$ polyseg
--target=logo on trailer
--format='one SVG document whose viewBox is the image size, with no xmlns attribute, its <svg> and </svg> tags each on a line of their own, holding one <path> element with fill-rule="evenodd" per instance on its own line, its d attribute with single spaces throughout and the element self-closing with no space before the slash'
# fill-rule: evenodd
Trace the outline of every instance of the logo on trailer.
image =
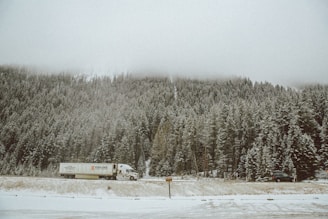
<svg viewBox="0 0 328 219">
<path fill-rule="evenodd" d="M 107 166 L 99 166 L 95 165 L 97 166 L 93 165 L 92 164 L 91 169 L 92 171 L 97 170 L 104 170 L 108 169 Z"/>
</svg>

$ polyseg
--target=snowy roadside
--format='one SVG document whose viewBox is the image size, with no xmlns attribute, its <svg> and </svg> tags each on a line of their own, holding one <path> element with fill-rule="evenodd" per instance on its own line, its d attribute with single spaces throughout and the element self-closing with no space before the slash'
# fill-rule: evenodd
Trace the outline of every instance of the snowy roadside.
<svg viewBox="0 0 328 219">
<path fill-rule="evenodd" d="M 12 177 L 0 176 L 0 191 L 12 191 L 28 193 L 39 193 L 47 195 L 51 194 L 56 195 L 82 196 L 103 197 L 168 197 L 168 185 L 163 178 L 142 179 L 137 181 L 118 181 L 96 180 L 67 179 L 59 178 L 13 177 Z M 240 195 L 282 194 L 328 194 L 328 185 L 326 181 L 318 182 L 314 181 L 293 183 L 257 182 L 237 182 L 233 181 L 225 182 L 219 179 L 195 179 L 183 180 L 174 178 L 171 184 L 171 192 L 172 196 L 182 197 L 205 196 Z"/>
<path fill-rule="evenodd" d="M 188 180 L 174 179 L 171 185 L 172 198 L 168 199 L 168 186 L 164 179 L 160 178 L 145 179 L 137 181 L 76 180 L 71 179 L 51 178 L 16 177 L 2 177 L 0 179 L 0 218 L 10 219 L 19 218 L 151 218 L 216 218 L 220 217 L 229 218 L 283 218 L 327 218 L 328 212 L 328 184 L 324 182 L 280 183 L 259 183 L 229 182 L 213 179 Z"/>
</svg>

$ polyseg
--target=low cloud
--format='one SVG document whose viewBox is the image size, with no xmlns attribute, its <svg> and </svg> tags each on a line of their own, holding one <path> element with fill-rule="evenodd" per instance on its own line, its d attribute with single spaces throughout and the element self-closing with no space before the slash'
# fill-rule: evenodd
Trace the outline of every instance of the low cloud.
<svg viewBox="0 0 328 219">
<path fill-rule="evenodd" d="M 88 1 L 84 0 L 52 1 L 8 1 L 0 2 L 0 64 L 13 64 L 31 66 L 57 71 L 72 70 L 101 75 L 134 72 L 157 72 L 192 77 L 242 76 L 258 81 L 268 81 L 274 83 L 287 84 L 303 82 L 312 82 L 328 83 L 328 24 L 328 5 L 326 1 L 276 1 L 266 0 L 244 1 L 240 0 L 232 1 L 191 0 L 173 1 L 130 0 L 114 1 Z"/>
</svg>

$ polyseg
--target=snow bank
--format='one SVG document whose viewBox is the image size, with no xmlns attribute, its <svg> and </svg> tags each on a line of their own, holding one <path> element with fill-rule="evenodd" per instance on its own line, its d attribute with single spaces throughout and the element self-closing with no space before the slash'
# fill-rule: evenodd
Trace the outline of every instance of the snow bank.
<svg viewBox="0 0 328 219">
<path fill-rule="evenodd" d="M 136 181 L 118 181 L 96 180 L 69 179 L 57 178 L 12 177 L 6 177 L 2 176 L 0 179 L 0 190 L 5 191 L 11 191 L 40 192 L 46 194 L 64 194 L 74 196 L 78 195 L 83 196 L 120 197 L 168 197 L 168 184 L 164 178 L 155 178 L 143 179 Z M 241 182 L 231 181 L 225 182 L 219 179 L 202 179 L 182 180 L 174 177 L 171 186 L 171 192 L 172 196 L 181 197 L 206 196 L 239 195 L 281 194 L 328 194 L 328 184 L 323 182 L 282 183 L 268 182 L 264 183 L 258 182 Z"/>
<path fill-rule="evenodd" d="M 84 180 L 53 178 L 9 177 L 1 177 L 0 178 L 0 218 L 10 219 L 23 218 L 127 218 L 226 218 L 259 218 L 263 219 L 270 218 L 314 218 L 319 219 L 327 218 L 328 212 L 328 184 L 324 182 L 290 183 L 261 183 L 225 182 L 216 179 L 182 180 L 174 177 L 171 187 L 172 199 L 168 199 L 168 185 L 163 178 L 154 178 L 130 182 L 129 181 Z"/>
</svg>

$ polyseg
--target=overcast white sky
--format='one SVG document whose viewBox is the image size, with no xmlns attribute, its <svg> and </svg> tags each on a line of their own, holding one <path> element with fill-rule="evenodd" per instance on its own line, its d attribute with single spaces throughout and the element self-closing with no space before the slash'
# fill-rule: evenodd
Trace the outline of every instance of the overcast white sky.
<svg viewBox="0 0 328 219">
<path fill-rule="evenodd" d="M 68 70 L 73 69 L 85 72 L 104 74 L 117 74 L 123 72 L 157 72 L 190 76 L 238 76 L 247 77 L 255 81 L 266 81 L 281 84 L 316 82 L 328 83 L 328 1 L 324 0 L 175 0 L 31 0 L 0 0 L 0 64 L 15 64 L 33 66 L 55 70 Z"/>
</svg>

